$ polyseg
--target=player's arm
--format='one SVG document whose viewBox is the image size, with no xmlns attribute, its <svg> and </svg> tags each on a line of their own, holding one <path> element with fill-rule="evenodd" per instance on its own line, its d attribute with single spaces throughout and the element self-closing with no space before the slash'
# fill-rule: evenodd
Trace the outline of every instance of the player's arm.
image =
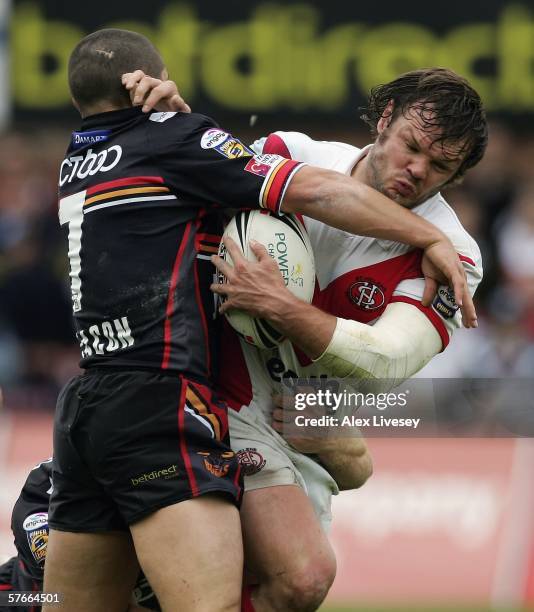
<svg viewBox="0 0 534 612">
<path fill-rule="evenodd" d="M 254 315 L 268 318 L 294 343 L 312 358 L 316 358 L 325 372 L 337 377 L 356 376 L 360 378 L 382 378 L 389 389 L 422 368 L 443 347 L 440 336 L 426 316 L 413 305 L 402 303 L 390 304 L 380 319 L 372 326 L 337 318 L 296 298 L 286 288 L 277 266 L 261 245 L 252 246 L 259 260 L 256 264 L 245 261 L 235 244 L 226 244 L 239 275 L 220 258 L 215 258 L 216 266 L 228 277 L 228 284 L 211 286 L 214 291 L 227 294 L 228 300 L 220 307 L 223 311 L 234 306 L 247 310 Z M 319 438 L 287 438 L 297 451 L 316 454 L 327 471 L 331 474 L 341 490 L 360 488 L 372 474 L 372 460 L 364 440 L 358 437 Z M 279 407 L 273 411 L 273 428 L 282 433 L 285 409 L 279 397 Z"/>
<path fill-rule="evenodd" d="M 325 468 L 335 480 L 340 490 L 350 490 L 360 488 L 371 476 L 373 472 L 372 458 L 363 439 L 351 437 L 353 438 L 338 438 L 333 440 L 330 448 L 321 449 L 316 453 L 319 459 Z"/>
<path fill-rule="evenodd" d="M 212 286 L 213 291 L 228 297 L 221 307 L 221 312 L 234 308 L 245 310 L 252 315 L 269 319 L 282 333 L 333 376 L 383 379 L 386 386 L 392 388 L 418 371 L 435 355 L 443 349 L 441 337 L 427 317 L 413 305 L 400 302 L 389 305 L 384 313 L 374 326 L 336 317 L 298 299 L 287 289 L 275 263 L 261 244 L 251 245 L 259 262 L 247 262 L 234 242 L 227 240 L 226 244 L 235 266 L 231 266 L 218 257 L 213 258 L 215 265 L 226 276 L 228 283 Z"/>
<path fill-rule="evenodd" d="M 312 441 L 318 445 L 313 453 L 336 482 L 340 490 L 350 490 L 359 488 L 364 485 L 373 473 L 372 459 L 365 442 L 363 438 L 349 437 L 339 437 L 324 441 L 316 439 Z M 288 440 L 299 452 L 306 452 L 299 448 L 299 440 Z"/>
<path fill-rule="evenodd" d="M 284 423 L 293 418 L 294 405 L 289 405 L 290 402 L 294 404 L 294 398 L 287 396 L 275 396 L 273 400 L 275 405 L 272 415 L 272 427 L 282 435 L 297 451 L 307 454 L 314 454 L 336 482 L 340 490 L 349 490 L 361 487 L 371 477 L 373 470 L 372 459 L 365 440 L 361 437 L 356 436 L 344 437 L 315 437 L 311 438 L 297 437 L 284 435 Z"/>
<path fill-rule="evenodd" d="M 464 269 L 450 240 L 436 227 L 423 218 L 402 207 L 372 188 L 343 174 L 310 166 L 300 169 L 291 180 L 285 194 L 281 208 L 282 212 L 303 214 L 332 226 L 354 234 L 385 239 L 405 243 L 422 249 L 429 260 L 442 274 L 453 289 L 457 304 L 461 307 L 466 327 L 476 327 L 476 315 L 472 299 L 469 293 Z M 433 283 L 427 286 L 423 298 L 423 305 L 429 305 L 437 286 Z M 435 281 L 443 282 L 443 278 L 439 273 L 433 277 Z"/>
</svg>

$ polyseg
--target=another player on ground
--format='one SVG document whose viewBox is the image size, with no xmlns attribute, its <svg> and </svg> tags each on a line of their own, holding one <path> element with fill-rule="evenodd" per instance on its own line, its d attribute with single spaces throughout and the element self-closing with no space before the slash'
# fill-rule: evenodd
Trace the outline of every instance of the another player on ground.
<svg viewBox="0 0 534 612">
<path fill-rule="evenodd" d="M 21 592 L 40 593 L 43 589 L 43 577 L 46 558 L 49 531 L 48 526 L 48 516 L 50 496 L 53 488 L 52 473 L 52 459 L 47 459 L 32 469 L 13 508 L 11 525 L 17 556 L 13 557 L 0 567 L 0 592 Z M 132 596 L 132 601 L 127 612 L 140 612 L 144 610 L 160 610 L 157 600 L 144 576 L 140 574 Z M 29 604 L 25 606 L 17 606 L 18 612 L 40 612 L 41 606 Z M 0 612 L 11 612 L 13 608 L 0 605 Z"/>
</svg>

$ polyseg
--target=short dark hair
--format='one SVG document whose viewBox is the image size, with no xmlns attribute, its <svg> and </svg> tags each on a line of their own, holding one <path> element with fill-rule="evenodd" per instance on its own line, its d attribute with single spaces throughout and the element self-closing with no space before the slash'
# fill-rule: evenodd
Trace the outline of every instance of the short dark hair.
<svg viewBox="0 0 534 612">
<path fill-rule="evenodd" d="M 377 136 L 377 123 L 384 116 L 389 102 L 393 101 L 392 121 L 402 113 L 404 117 L 409 109 L 415 109 L 424 129 L 432 132 L 438 128 L 442 134 L 433 140 L 444 145 L 462 146 L 459 152 L 465 156 L 453 179 L 461 178 L 469 168 L 473 167 L 482 159 L 487 145 L 488 129 L 486 117 L 480 97 L 467 80 L 451 70 L 443 68 L 428 68 L 405 73 L 388 83 L 373 88 L 370 93 L 367 107 L 361 108 L 365 112 L 361 117 L 371 128 L 373 135 Z"/>
<path fill-rule="evenodd" d="M 129 94 L 123 86 L 121 80 L 121 74 L 139 69 L 152 76 L 159 78 L 165 66 L 159 53 L 152 43 L 143 35 L 132 31 L 117 29 L 102 29 L 90 34 L 80 41 L 71 54 L 68 67 L 68 77 L 71 94 L 81 111 L 100 101 L 106 101 L 122 106 L 130 104 Z"/>
</svg>

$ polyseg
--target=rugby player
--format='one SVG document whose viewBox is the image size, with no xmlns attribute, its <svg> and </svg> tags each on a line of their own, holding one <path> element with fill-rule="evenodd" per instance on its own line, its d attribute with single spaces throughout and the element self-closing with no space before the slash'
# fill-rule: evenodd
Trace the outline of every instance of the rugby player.
<svg viewBox="0 0 534 612">
<path fill-rule="evenodd" d="M 145 113 L 133 106 L 120 75 L 138 68 L 166 79 L 162 57 L 145 37 L 129 31 L 108 29 L 84 37 L 69 59 L 69 83 L 73 100 L 83 119 L 81 129 L 74 132 L 59 174 L 59 218 L 68 235 L 73 311 L 85 374 L 70 381 L 59 395 L 54 427 L 54 489 L 50 500 L 49 535 L 43 590 L 63 593 L 66 610 L 125 610 L 138 574 L 137 557 L 164 610 L 238 610 L 240 600 L 243 554 L 238 509 L 241 492 L 239 463 L 229 445 L 226 407 L 213 395 L 211 382 L 216 363 L 214 348 L 213 296 L 208 292 L 213 272 L 209 256 L 216 249 L 220 236 L 219 207 L 251 207 L 303 214 L 354 233 L 405 242 L 425 250 L 425 255 L 440 267 L 451 282 L 469 325 L 477 320 L 464 273 L 449 239 L 431 224 L 368 187 L 340 174 L 269 154 L 253 157 L 253 152 L 205 116 L 189 113 Z M 252 171 L 260 161 L 262 172 Z"/>
<path fill-rule="evenodd" d="M 247 471 L 242 517 L 247 565 L 260 577 L 260 586 L 253 599 L 257 610 L 314 610 L 322 601 L 335 576 L 335 558 L 319 523 L 326 527 L 330 520 L 330 496 L 340 488 L 357 488 L 369 477 L 373 465 L 363 439 L 293 440 L 291 447 L 269 426 L 272 410 L 271 395 L 284 377 L 332 375 L 341 376 L 379 376 L 392 386 L 410 376 L 446 346 L 454 329 L 461 324 L 448 288 L 442 287 L 432 306 L 421 305 L 424 288 L 417 253 L 401 244 L 350 236 L 306 218 L 315 254 L 319 288 L 313 301 L 322 311 L 294 300 L 286 290 L 275 265 L 262 248 L 256 247 L 260 264 L 247 264 L 232 243 L 228 245 L 234 261 L 239 263 L 238 276 L 219 260 L 216 265 L 231 278 L 229 286 L 212 288 L 230 298 L 222 310 L 235 306 L 273 320 L 295 344 L 285 341 L 278 351 L 264 352 L 239 343 L 231 331 L 226 341 L 221 380 L 225 397 L 238 412 L 230 412 L 232 443 Z M 452 238 L 467 271 L 471 293 L 482 277 L 480 252 L 438 191 L 458 179 L 481 159 L 487 142 L 487 126 L 479 98 L 467 82 L 448 70 L 433 69 L 409 73 L 372 92 L 367 120 L 378 137 L 374 145 L 360 149 L 341 143 L 318 143 L 299 133 L 276 133 L 254 144 L 255 151 L 275 153 L 343 172 L 380 190 L 399 203 L 432 220 Z M 172 86 L 152 82 L 153 89 L 143 87 L 137 101 L 155 103 L 158 86 L 170 98 Z M 280 430 L 281 410 L 274 410 L 274 428 Z M 315 454 L 327 471 L 312 459 L 296 451 Z M 303 492 L 308 491 L 316 513 Z M 457 115 L 449 117 L 452 105 Z M 373 327 L 359 324 L 377 322 Z M 322 356 L 313 364 L 310 358 Z"/>
<path fill-rule="evenodd" d="M 281 390 L 283 378 L 331 376 L 382 379 L 387 390 L 418 372 L 432 357 L 447 347 L 452 332 L 461 325 L 456 305 L 448 286 L 442 286 L 430 307 L 420 303 L 424 293 L 417 252 L 398 243 L 351 236 L 310 219 L 304 219 L 314 251 L 318 286 L 311 306 L 299 301 L 287 290 L 275 264 L 261 244 L 254 247 L 259 263 L 246 262 L 235 245 L 227 244 L 236 269 L 217 258 L 215 264 L 228 277 L 229 285 L 213 285 L 213 291 L 228 296 L 220 311 L 235 307 L 270 320 L 288 339 L 274 352 L 256 350 L 229 333 L 223 347 L 226 356 L 221 373 L 221 392 L 235 410 L 229 412 L 232 447 L 249 466 L 241 514 L 247 565 L 259 578 L 260 586 L 254 596 L 255 610 L 315 610 L 326 596 L 335 576 L 335 556 L 319 525 L 328 528 L 330 517 L 330 495 L 340 488 L 357 488 L 371 475 L 372 463 L 364 441 L 358 437 L 283 441 L 269 425 L 273 407 L 268 395 Z M 465 267 L 471 294 L 482 278 L 481 253 L 439 191 L 459 179 L 482 158 L 487 142 L 487 126 L 479 95 L 457 74 L 440 68 L 410 72 L 372 91 L 365 118 L 377 136 L 374 144 L 359 149 L 343 143 L 317 142 L 300 133 L 276 133 L 255 143 L 253 150 L 280 154 L 325 168 L 338 170 L 381 191 L 402 205 L 433 222 L 451 238 Z M 276 408 L 274 429 L 282 431 L 283 412 Z M 313 453 L 314 458 L 295 452 Z"/>
<path fill-rule="evenodd" d="M 0 591 L 28 592 L 37 593 L 42 591 L 44 567 L 46 559 L 48 536 L 48 516 L 50 495 L 52 491 L 52 459 L 48 459 L 33 468 L 27 478 L 13 509 L 11 524 L 17 555 L 0 566 Z M 132 595 L 132 602 L 128 608 L 128 612 L 141 612 L 145 610 L 160 610 L 157 600 L 144 576 L 140 573 Z M 40 612 L 41 605 L 28 604 L 16 607 L 21 612 Z M 5 607 L 0 604 L 0 612 L 11 612 L 13 607 Z"/>
</svg>

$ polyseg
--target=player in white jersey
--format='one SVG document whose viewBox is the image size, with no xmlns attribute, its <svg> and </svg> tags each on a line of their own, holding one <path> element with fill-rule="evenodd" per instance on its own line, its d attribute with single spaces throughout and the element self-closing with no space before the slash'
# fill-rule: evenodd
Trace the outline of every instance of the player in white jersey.
<svg viewBox="0 0 534 612">
<path fill-rule="evenodd" d="M 341 488 L 357 488 L 371 474 L 371 461 L 362 438 L 339 438 L 335 449 L 330 441 L 314 440 L 293 447 L 272 428 L 273 393 L 280 390 L 282 379 L 313 376 L 372 377 L 386 379 L 391 387 L 411 376 L 447 346 L 452 332 L 461 325 L 460 314 L 447 285 L 441 286 L 431 305 L 422 305 L 425 285 L 420 266 L 420 253 L 404 244 L 351 235 L 304 218 L 315 255 L 317 278 L 313 307 L 294 299 L 281 282 L 275 265 L 262 247 L 255 248 L 259 264 L 240 261 L 239 252 L 230 245 L 232 258 L 241 267 L 238 274 L 219 259 L 215 265 L 229 278 L 229 285 L 212 289 L 229 297 L 222 310 L 237 307 L 271 320 L 288 338 L 274 351 L 262 351 L 249 346 L 227 328 L 221 382 L 224 397 L 235 410 L 230 416 L 232 444 L 246 470 L 246 491 L 241 513 L 248 567 L 253 568 L 261 584 L 253 598 L 255 610 L 316 610 L 335 577 L 335 558 L 320 526 L 329 527 L 331 495 Z M 378 105 L 377 142 L 362 149 L 343 143 L 317 142 L 303 134 L 278 132 L 256 142 L 255 151 L 276 154 L 347 174 L 374 187 L 438 226 L 452 241 L 466 270 L 470 290 L 473 294 L 482 277 L 480 250 L 438 190 L 456 179 L 481 158 L 486 142 L 486 125 L 479 98 L 463 79 L 446 70 L 429 70 L 406 74 L 380 93 L 385 102 L 380 109 L 376 94 L 370 101 Z M 454 102 L 467 125 L 462 130 L 443 115 Z M 404 99 L 391 92 L 409 90 Z M 462 107 L 458 98 L 469 97 Z"/>
<path fill-rule="evenodd" d="M 263 353 L 241 343 L 228 327 L 221 380 L 227 401 L 237 410 L 231 415 L 232 439 L 247 475 L 242 517 L 248 567 L 255 572 L 261 584 L 247 610 L 315 610 L 323 599 L 335 576 L 335 560 L 321 525 L 329 525 L 331 495 L 341 488 L 356 488 L 370 475 L 371 461 L 363 439 L 344 438 L 333 447 L 328 441 L 302 441 L 291 447 L 271 426 L 273 407 L 271 395 L 284 376 L 336 375 L 375 376 L 400 381 L 410 376 L 447 345 L 452 330 L 461 325 L 457 308 L 445 286 L 431 304 L 421 305 L 424 290 L 419 253 L 402 244 L 352 236 L 305 220 L 315 251 L 318 282 L 313 306 L 295 302 L 287 293 L 276 268 L 265 251 L 258 247 L 259 265 L 241 261 L 239 277 L 219 260 L 217 264 L 230 278 L 229 286 L 213 288 L 230 296 L 226 306 L 248 308 L 255 315 L 269 317 L 293 342 L 285 341 L 276 352 Z M 441 187 L 459 178 L 482 158 L 488 136 L 479 97 L 465 81 L 449 71 L 432 69 L 409 73 L 372 93 L 368 121 L 379 136 L 374 145 L 360 150 L 342 143 L 318 143 L 299 133 L 277 133 L 255 144 L 259 151 L 277 153 L 347 174 L 377 189 L 440 226 L 453 241 L 464 264 L 471 293 L 482 276 L 479 250 L 438 192 Z M 169 87 L 159 98 L 178 96 L 176 87 Z M 154 78 L 143 93 L 158 85 Z M 234 262 L 240 257 L 231 244 Z M 151 94 L 144 102 L 159 99 Z"/>
</svg>

